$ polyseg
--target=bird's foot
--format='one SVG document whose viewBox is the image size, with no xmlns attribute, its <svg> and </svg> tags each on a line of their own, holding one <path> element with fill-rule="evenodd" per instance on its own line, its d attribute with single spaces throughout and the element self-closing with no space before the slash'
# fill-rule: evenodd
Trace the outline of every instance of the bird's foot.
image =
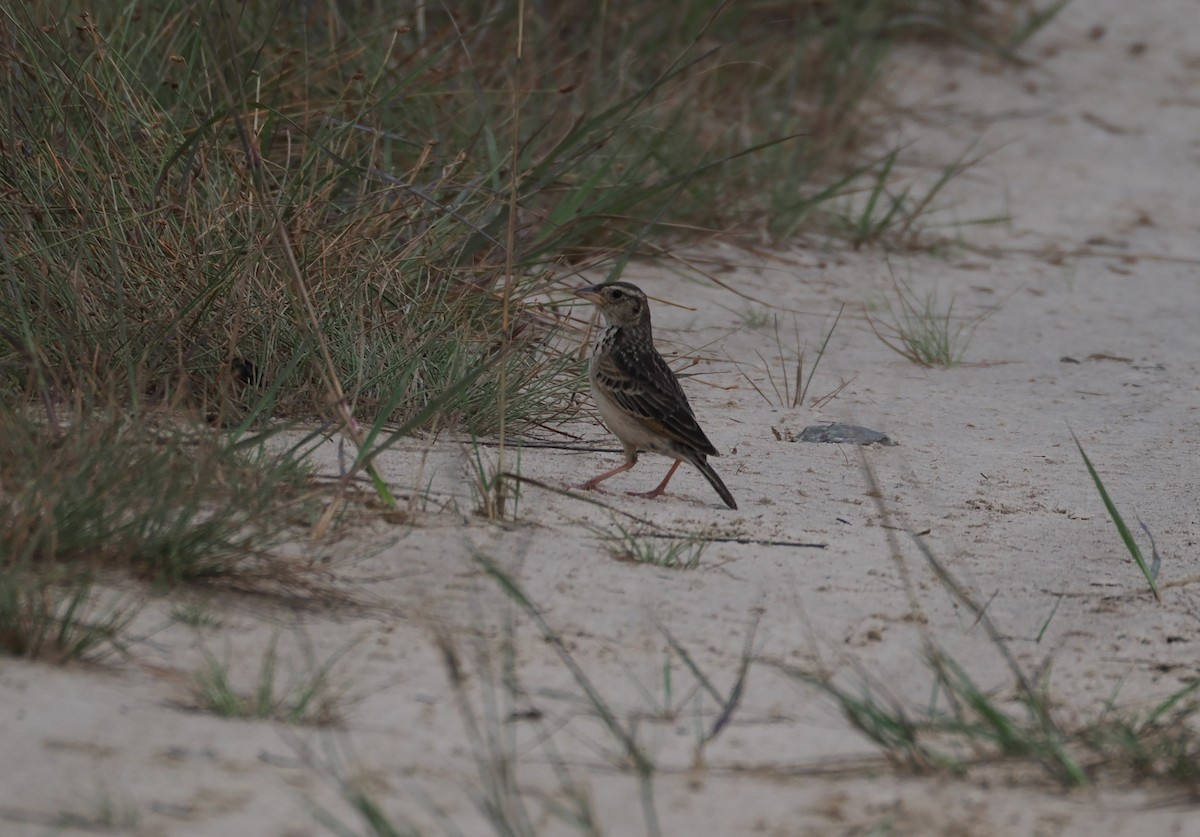
<svg viewBox="0 0 1200 837">
<path fill-rule="evenodd" d="M 666 495 L 665 490 L 660 487 L 650 491 L 640 492 L 630 491 L 626 492 L 627 495 L 651 499 Z"/>
</svg>

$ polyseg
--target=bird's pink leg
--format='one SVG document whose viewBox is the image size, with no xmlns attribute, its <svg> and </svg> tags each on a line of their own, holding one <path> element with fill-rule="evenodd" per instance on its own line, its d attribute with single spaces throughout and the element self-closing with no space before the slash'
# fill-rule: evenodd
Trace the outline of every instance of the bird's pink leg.
<svg viewBox="0 0 1200 837">
<path fill-rule="evenodd" d="M 669 470 L 664 478 L 656 488 L 648 492 L 626 492 L 632 496 L 638 496 L 648 498 L 655 498 L 664 494 L 667 485 L 676 471 L 682 463 L 682 460 L 676 460 Z"/>
<path fill-rule="evenodd" d="M 629 461 L 617 467 L 603 473 L 591 479 L 578 487 L 583 490 L 598 490 L 599 483 L 611 477 L 628 470 L 633 467 L 636 461 Z"/>
</svg>

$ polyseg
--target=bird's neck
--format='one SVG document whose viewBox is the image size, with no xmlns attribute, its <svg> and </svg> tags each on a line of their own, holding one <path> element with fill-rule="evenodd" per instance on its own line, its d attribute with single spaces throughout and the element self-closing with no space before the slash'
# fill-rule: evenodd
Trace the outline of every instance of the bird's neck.
<svg viewBox="0 0 1200 837">
<path fill-rule="evenodd" d="M 593 354 L 608 350 L 622 338 L 622 327 L 617 325 L 607 324 L 601 332 L 593 345 Z"/>
</svg>

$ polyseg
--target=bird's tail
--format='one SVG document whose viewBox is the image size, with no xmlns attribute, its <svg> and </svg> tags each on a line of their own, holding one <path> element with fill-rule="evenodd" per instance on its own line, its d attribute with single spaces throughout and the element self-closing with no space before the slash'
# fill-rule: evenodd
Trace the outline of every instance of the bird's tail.
<svg viewBox="0 0 1200 837">
<path fill-rule="evenodd" d="M 737 505 L 731 493 L 715 470 L 709 465 L 705 456 L 697 454 L 689 459 L 705 477 L 730 509 L 737 510 Z"/>
</svg>

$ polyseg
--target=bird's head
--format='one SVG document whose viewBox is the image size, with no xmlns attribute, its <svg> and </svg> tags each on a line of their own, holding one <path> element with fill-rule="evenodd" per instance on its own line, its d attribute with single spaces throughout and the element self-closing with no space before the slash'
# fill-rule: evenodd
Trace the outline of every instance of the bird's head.
<svg viewBox="0 0 1200 837">
<path fill-rule="evenodd" d="M 614 282 L 587 287 L 576 291 L 576 296 L 595 303 L 609 324 L 616 327 L 631 326 L 643 321 L 649 321 L 649 307 L 646 295 L 638 287 L 626 282 Z"/>
</svg>

